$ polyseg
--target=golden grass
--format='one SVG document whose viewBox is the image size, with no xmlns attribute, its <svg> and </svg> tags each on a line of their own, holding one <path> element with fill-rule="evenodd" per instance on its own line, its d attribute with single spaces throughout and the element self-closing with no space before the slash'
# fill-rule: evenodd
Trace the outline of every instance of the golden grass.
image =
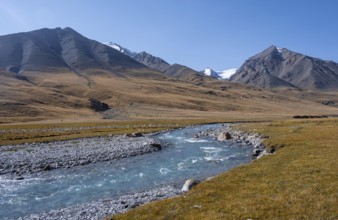
<svg viewBox="0 0 338 220">
<path fill-rule="evenodd" d="M 200 184 L 183 196 L 178 197 L 152 203 L 139 207 L 125 214 L 114 216 L 110 219 L 224 219 L 338 219 L 338 161 L 338 119 L 311 119 L 309 120 L 295 120 L 249 124 L 243 124 L 239 128 L 243 130 L 257 132 L 272 137 L 265 141 L 265 145 L 279 148 L 274 155 L 266 156 L 249 164 L 238 167 Z"/>
<path fill-rule="evenodd" d="M 245 118 L 247 114 L 263 115 L 271 117 L 278 116 L 337 114 L 337 108 L 322 105 L 311 101 L 314 95 L 308 95 L 310 101 L 303 100 L 303 94 L 295 92 L 292 96 L 279 92 L 273 92 L 252 87 L 208 78 L 202 84 L 198 86 L 172 78 L 167 77 L 160 73 L 148 69 L 126 70 L 115 70 L 111 71 L 96 69 L 80 75 L 61 69 L 62 70 L 34 72 L 27 71 L 23 74 L 29 81 L 19 80 L 9 73 L 5 74 L 0 69 L 0 92 L 2 96 L 0 100 L 0 124 L 49 120 L 57 119 L 64 120 L 76 119 L 85 120 L 89 118 L 97 120 L 107 118 L 116 120 L 141 118 L 139 117 L 165 119 L 172 117 L 182 117 L 191 118 L 191 115 L 197 115 L 201 118 L 218 117 L 226 117 L 231 114 L 235 117 L 239 115 Z M 108 104 L 114 110 L 111 116 L 95 112 L 89 108 L 89 98 L 95 98 Z M 321 99 L 314 101 L 336 100 L 337 93 L 328 94 L 317 94 Z"/>
</svg>

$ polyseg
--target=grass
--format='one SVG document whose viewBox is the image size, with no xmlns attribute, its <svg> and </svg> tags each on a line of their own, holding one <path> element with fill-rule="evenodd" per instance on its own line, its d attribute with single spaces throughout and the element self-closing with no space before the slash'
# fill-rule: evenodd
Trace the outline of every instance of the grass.
<svg viewBox="0 0 338 220">
<path fill-rule="evenodd" d="M 101 136 L 115 135 L 128 134 L 136 132 L 148 133 L 183 127 L 190 125 L 221 122 L 225 120 L 213 119 L 192 119 L 190 120 L 148 120 L 126 121 L 97 122 L 75 123 L 42 124 L 30 124 L 8 125 L 0 125 L 0 145 L 17 144 L 33 142 L 45 142 L 50 141 L 65 140 L 88 137 Z"/>
<path fill-rule="evenodd" d="M 265 141 L 266 146 L 276 148 L 277 152 L 273 155 L 266 156 L 249 164 L 238 167 L 200 184 L 183 196 L 178 197 L 143 205 L 124 214 L 114 216 L 110 218 L 115 220 L 130 219 L 327 219 L 338 219 L 338 134 L 338 119 L 309 119 L 307 120 L 295 120 L 249 124 L 242 124 L 238 128 L 246 131 L 257 132 L 271 137 Z"/>
</svg>

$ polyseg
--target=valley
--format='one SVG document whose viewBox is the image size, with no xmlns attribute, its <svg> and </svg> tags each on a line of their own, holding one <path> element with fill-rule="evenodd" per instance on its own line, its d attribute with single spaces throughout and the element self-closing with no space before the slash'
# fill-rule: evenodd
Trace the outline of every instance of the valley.
<svg viewBox="0 0 338 220">
<path fill-rule="evenodd" d="M 335 207 L 337 197 L 336 190 L 338 113 L 338 64 L 305 55 L 283 48 L 272 46 L 249 58 L 237 69 L 217 72 L 209 68 L 199 71 L 178 63 L 172 64 L 145 51 L 138 53 L 113 43 L 104 44 L 86 37 L 69 27 L 51 29 L 45 28 L 28 32 L 0 36 L 0 191 L 3 196 L 0 202 L 0 219 L 103 219 L 246 219 L 333 219 L 338 216 Z M 188 192 L 182 192 L 181 187 L 187 179 L 197 184 Z"/>
</svg>

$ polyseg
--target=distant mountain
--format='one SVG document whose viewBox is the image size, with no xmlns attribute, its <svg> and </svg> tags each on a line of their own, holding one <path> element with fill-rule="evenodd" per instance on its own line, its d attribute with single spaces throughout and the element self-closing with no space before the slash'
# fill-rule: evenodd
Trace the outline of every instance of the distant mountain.
<svg viewBox="0 0 338 220">
<path fill-rule="evenodd" d="M 141 63 L 150 68 L 157 70 L 161 72 L 165 72 L 170 66 L 170 64 L 158 57 L 152 55 L 146 52 L 143 52 L 139 53 L 133 58 L 137 61 Z"/>
<path fill-rule="evenodd" d="M 218 78 L 218 74 L 216 73 L 215 77 L 202 73 L 194 70 L 186 66 L 179 64 L 175 64 L 171 65 L 161 58 L 152 55 L 146 52 L 135 53 L 117 44 L 113 43 L 105 43 L 116 50 L 120 51 L 120 52 L 130 56 L 132 54 L 133 59 L 150 68 L 161 72 L 170 77 L 179 79 L 181 81 L 188 82 L 197 85 L 204 85 L 211 80 L 215 80 L 211 78 Z"/>
<path fill-rule="evenodd" d="M 109 42 L 104 44 L 108 45 L 118 51 L 127 55 L 139 62 L 150 68 L 163 72 L 167 69 L 169 68 L 170 64 L 168 63 L 164 60 L 158 57 L 152 55 L 146 52 L 141 52 L 139 53 L 130 51 L 130 50 L 123 47 L 115 43 Z"/>
<path fill-rule="evenodd" d="M 210 68 L 207 68 L 202 71 L 201 72 L 208 76 L 212 77 L 213 78 L 220 79 L 220 77 L 218 73 Z"/>
<path fill-rule="evenodd" d="M 218 72 L 217 72 L 221 79 L 229 79 L 237 70 L 236 68 L 232 68 L 232 69 L 225 70 Z"/>
<path fill-rule="evenodd" d="M 190 68 L 183 65 L 178 64 L 174 64 L 170 66 L 164 73 L 168 76 L 176 78 L 182 81 L 188 82 L 197 85 L 202 85 L 204 84 L 206 80 L 210 80 L 211 78 L 206 76 L 202 73 L 196 71 Z"/>
<path fill-rule="evenodd" d="M 202 71 L 201 72 L 208 76 L 221 80 L 225 80 L 227 79 L 236 72 L 237 69 L 234 68 L 232 69 L 221 71 L 215 71 L 210 68 L 207 68 Z"/>
<path fill-rule="evenodd" d="M 296 87 L 302 89 L 317 89 L 321 90 L 338 89 L 338 64 L 332 61 L 326 61 L 316 58 L 311 57 L 282 48 L 278 48 L 274 46 L 270 46 L 269 48 L 245 61 L 243 65 L 237 70 L 235 74 L 230 77 L 230 81 L 266 88 L 285 87 Z"/>
</svg>

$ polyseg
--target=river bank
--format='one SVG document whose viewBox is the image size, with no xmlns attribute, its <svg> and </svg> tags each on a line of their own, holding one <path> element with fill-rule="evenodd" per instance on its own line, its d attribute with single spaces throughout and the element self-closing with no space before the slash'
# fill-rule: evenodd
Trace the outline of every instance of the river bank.
<svg viewBox="0 0 338 220">
<path fill-rule="evenodd" d="M 129 157 L 160 150 L 163 148 L 168 147 L 168 144 L 159 142 L 149 135 L 137 137 L 129 137 L 125 135 L 120 135 L 118 136 L 108 137 L 86 138 L 72 140 L 41 143 L 29 143 L 18 145 L 12 145 L 2 146 L 0 149 L 0 175 L 6 174 L 18 179 L 22 178 L 22 175 L 62 168 L 68 168 L 76 166 L 99 162 L 115 160 L 121 158 Z"/>
</svg>

